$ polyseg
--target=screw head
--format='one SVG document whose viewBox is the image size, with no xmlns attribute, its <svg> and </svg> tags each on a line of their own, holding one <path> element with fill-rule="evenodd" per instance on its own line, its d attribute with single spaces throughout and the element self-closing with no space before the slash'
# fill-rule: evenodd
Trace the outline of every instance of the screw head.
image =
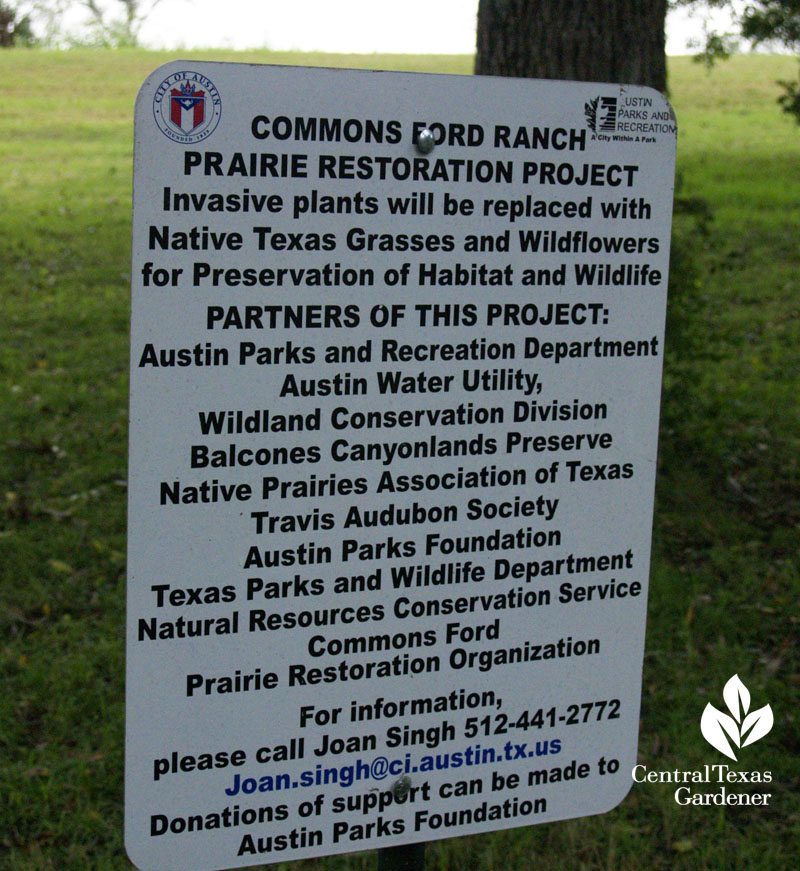
<svg viewBox="0 0 800 871">
<path fill-rule="evenodd" d="M 392 787 L 392 793 L 396 799 L 402 799 L 408 794 L 411 788 L 411 779 L 406 775 L 404 775 L 395 782 Z"/>
<path fill-rule="evenodd" d="M 427 154 L 431 152 L 435 145 L 435 141 L 433 133 L 427 128 L 421 130 L 417 136 L 416 146 L 419 152 L 423 154 Z"/>
</svg>

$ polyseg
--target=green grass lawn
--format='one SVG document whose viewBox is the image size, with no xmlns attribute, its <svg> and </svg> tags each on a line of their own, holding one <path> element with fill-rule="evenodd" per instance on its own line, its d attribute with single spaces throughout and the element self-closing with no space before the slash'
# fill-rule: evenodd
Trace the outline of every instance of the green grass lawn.
<svg viewBox="0 0 800 871">
<path fill-rule="evenodd" d="M 741 56 L 709 73 L 683 57 L 670 62 L 671 97 L 680 125 L 678 166 L 683 200 L 701 201 L 710 219 L 676 219 L 678 266 L 671 304 L 640 743 L 640 760 L 653 769 L 689 769 L 720 760 L 700 736 L 698 720 L 707 701 L 720 705 L 723 683 L 737 671 L 760 704 L 770 703 L 776 716 L 773 731 L 750 749 L 749 767 L 773 772 L 769 808 L 688 808 L 676 806 L 669 785 L 636 785 L 620 807 L 604 816 L 437 843 L 429 848 L 429 869 L 453 869 L 787 869 L 795 866 L 800 833 L 800 693 L 798 547 L 800 540 L 800 257 L 800 129 L 778 111 L 776 80 L 796 75 L 792 58 Z M 133 99 L 142 79 L 172 55 L 142 51 L 72 52 L 4 51 L 0 53 L 0 669 L 0 869 L 129 869 L 122 845 L 122 781 L 129 255 Z M 345 56 L 204 52 L 190 55 L 209 59 L 470 73 L 470 57 Z M 375 866 L 373 853 L 303 862 L 308 868 L 357 869 Z"/>
</svg>

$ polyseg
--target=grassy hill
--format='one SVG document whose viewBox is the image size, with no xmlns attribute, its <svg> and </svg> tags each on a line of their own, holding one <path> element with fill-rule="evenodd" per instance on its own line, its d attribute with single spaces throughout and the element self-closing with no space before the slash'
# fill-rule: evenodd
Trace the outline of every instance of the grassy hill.
<svg viewBox="0 0 800 871">
<path fill-rule="evenodd" d="M 679 807 L 668 784 L 637 784 L 619 809 L 600 817 L 437 843 L 428 850 L 430 869 L 782 869 L 795 866 L 800 826 L 800 694 L 798 546 L 800 542 L 800 268 L 800 130 L 776 108 L 777 79 L 793 77 L 797 63 L 788 57 L 739 57 L 709 74 L 685 58 L 671 59 L 671 98 L 679 120 L 680 211 L 675 222 L 676 256 L 671 297 L 640 745 L 640 761 L 652 768 L 686 770 L 718 761 L 699 733 L 699 718 L 707 701 L 718 702 L 724 682 L 737 671 L 760 704 L 771 703 L 776 725 L 749 755 L 750 767 L 773 772 L 768 808 Z M 132 106 L 140 81 L 174 53 L 2 51 L 0 55 L 0 603 L 0 867 L 13 871 L 130 868 L 122 846 L 122 782 L 128 331 Z M 256 52 L 192 52 L 207 59 L 470 73 L 469 57 L 333 56 Z M 372 853 L 305 862 L 306 867 L 359 869 L 374 866 Z"/>
</svg>

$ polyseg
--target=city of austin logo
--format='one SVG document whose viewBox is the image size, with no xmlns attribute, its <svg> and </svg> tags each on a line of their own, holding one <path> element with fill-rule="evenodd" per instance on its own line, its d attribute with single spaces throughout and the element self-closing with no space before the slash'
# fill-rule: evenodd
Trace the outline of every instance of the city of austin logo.
<svg viewBox="0 0 800 871">
<path fill-rule="evenodd" d="M 736 761 L 736 756 L 732 746 L 743 748 L 765 736 L 773 727 L 773 713 L 769 704 L 750 712 L 750 693 L 737 674 L 727 681 L 723 690 L 723 697 L 730 714 L 718 710 L 708 702 L 701 718 L 701 730 L 704 737 L 711 745 L 728 757 Z"/>
<path fill-rule="evenodd" d="M 221 99 L 218 91 L 211 80 L 200 73 L 193 71 L 180 71 L 170 75 L 160 83 L 154 96 L 153 107 L 156 124 L 163 134 L 175 142 L 190 144 L 204 140 L 214 132 L 221 118 Z"/>
</svg>

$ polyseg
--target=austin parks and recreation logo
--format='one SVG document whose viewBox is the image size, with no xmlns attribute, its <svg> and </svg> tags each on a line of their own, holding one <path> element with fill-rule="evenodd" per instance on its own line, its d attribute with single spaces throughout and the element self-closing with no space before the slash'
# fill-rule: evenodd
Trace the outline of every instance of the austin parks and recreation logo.
<svg viewBox="0 0 800 871">
<path fill-rule="evenodd" d="M 638 783 L 669 783 L 677 785 L 674 795 L 675 802 L 682 805 L 746 805 L 763 806 L 769 804 L 771 793 L 758 791 L 758 787 L 741 792 L 733 791 L 730 786 L 738 784 L 767 784 L 772 782 L 772 772 L 755 770 L 745 771 L 736 770 L 727 764 L 705 764 L 701 770 L 648 771 L 647 766 L 640 764 L 635 766 L 632 773 L 633 780 Z M 738 761 L 734 748 L 742 749 L 762 738 L 772 729 L 774 718 L 769 704 L 750 712 L 750 692 L 738 676 L 734 674 L 727 682 L 723 690 L 723 699 L 730 713 L 719 710 L 710 703 L 706 705 L 700 720 L 701 731 L 706 741 L 718 751 L 734 761 Z M 712 792 L 698 791 L 697 784 L 720 784 L 720 789 Z"/>
<path fill-rule="evenodd" d="M 617 114 L 617 97 L 600 96 L 584 104 L 584 113 L 590 130 L 594 133 L 612 133 L 616 130 Z"/>
<path fill-rule="evenodd" d="M 159 84 L 154 96 L 153 109 L 156 124 L 163 134 L 177 143 L 190 144 L 202 141 L 213 133 L 221 119 L 221 99 L 218 91 L 211 80 L 202 74 L 194 71 L 179 71 L 171 74 Z"/>
<path fill-rule="evenodd" d="M 621 91 L 618 96 L 600 95 L 584 103 L 583 112 L 586 124 L 592 133 L 592 139 L 607 142 L 630 142 L 655 143 L 663 133 L 673 137 L 678 134 L 673 110 L 655 95 L 628 93 Z"/>
</svg>

